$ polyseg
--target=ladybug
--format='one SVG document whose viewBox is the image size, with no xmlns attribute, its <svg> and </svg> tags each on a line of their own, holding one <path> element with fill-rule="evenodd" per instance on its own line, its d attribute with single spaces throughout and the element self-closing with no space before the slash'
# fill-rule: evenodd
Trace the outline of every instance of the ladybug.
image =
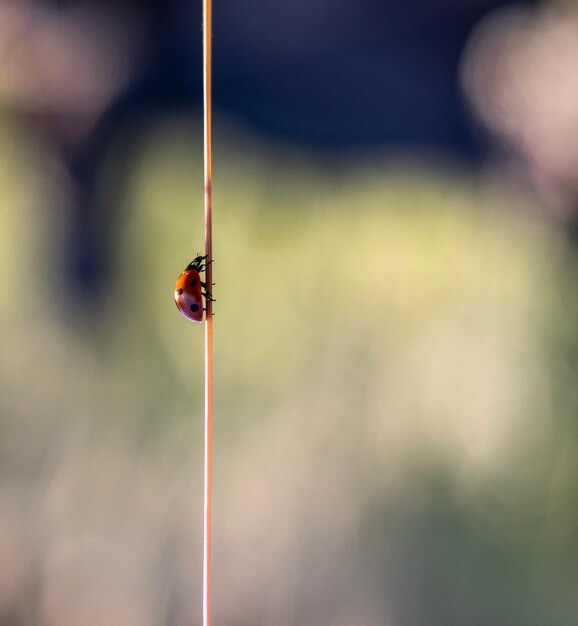
<svg viewBox="0 0 578 626">
<path fill-rule="evenodd" d="M 212 295 L 207 289 L 206 283 L 202 282 L 200 278 L 200 272 L 204 271 L 207 265 L 206 261 L 207 256 L 198 255 L 185 269 L 177 279 L 174 290 L 174 299 L 177 307 L 183 316 L 194 322 L 202 322 L 204 309 L 203 304 L 203 296 L 207 300 L 214 301 Z"/>
</svg>

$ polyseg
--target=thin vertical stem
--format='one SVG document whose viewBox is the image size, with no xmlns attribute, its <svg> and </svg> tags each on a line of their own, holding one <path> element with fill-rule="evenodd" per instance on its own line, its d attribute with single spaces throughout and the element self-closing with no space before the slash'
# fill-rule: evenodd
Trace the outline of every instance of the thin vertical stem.
<svg viewBox="0 0 578 626">
<path fill-rule="evenodd" d="M 203 626 L 211 626 L 211 529 L 212 473 L 212 394 L 213 328 L 212 301 L 206 298 L 205 341 L 205 389 L 204 450 L 204 505 L 203 540 Z M 207 256 L 206 279 L 207 289 L 210 293 L 212 286 L 212 132 L 212 103 L 211 99 L 212 73 L 212 0 L 203 0 L 203 74 L 204 96 L 204 197 L 205 219 L 205 252 Z"/>
</svg>

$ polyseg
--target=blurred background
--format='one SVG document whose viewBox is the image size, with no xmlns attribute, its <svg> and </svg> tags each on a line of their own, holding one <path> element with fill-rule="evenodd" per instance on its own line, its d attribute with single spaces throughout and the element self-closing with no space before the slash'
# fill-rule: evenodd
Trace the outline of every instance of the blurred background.
<svg viewBox="0 0 578 626">
<path fill-rule="evenodd" d="M 215 330 L 214 623 L 224 626 L 573 626 L 578 623 L 578 262 L 578 5 L 571 0 L 529 3 L 500 0 L 294 0 L 289 3 L 214 1 L 214 224 Z M 198 1 L 9 1 L 0 2 L 0 321 L 0 626 L 191 626 L 201 622 L 203 330 L 180 317 L 171 299 L 174 280 L 203 244 L 201 90 L 201 7 Z"/>
</svg>

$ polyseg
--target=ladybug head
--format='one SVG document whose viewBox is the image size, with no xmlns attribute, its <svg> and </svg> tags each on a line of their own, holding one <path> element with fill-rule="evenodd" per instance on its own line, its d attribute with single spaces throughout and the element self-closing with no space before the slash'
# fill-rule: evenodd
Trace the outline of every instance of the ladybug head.
<svg viewBox="0 0 578 626">
<path fill-rule="evenodd" d="M 205 256 L 197 255 L 189 264 L 186 268 L 185 271 L 190 270 L 195 270 L 198 272 L 204 270 L 204 262 L 207 257 Z"/>
</svg>

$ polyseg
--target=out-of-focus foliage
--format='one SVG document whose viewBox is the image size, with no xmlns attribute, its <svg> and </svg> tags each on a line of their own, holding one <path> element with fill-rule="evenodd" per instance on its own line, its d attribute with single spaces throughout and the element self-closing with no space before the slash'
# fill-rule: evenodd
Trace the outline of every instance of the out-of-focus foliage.
<svg viewBox="0 0 578 626">
<path fill-rule="evenodd" d="M 575 258 L 562 237 L 500 188 L 474 182 L 458 169 L 392 160 L 332 166 L 230 139 L 217 141 L 215 180 L 215 398 L 214 615 L 219 625 L 485 625 L 564 626 L 576 623 L 577 527 L 576 484 L 578 449 L 575 433 L 578 311 Z M 67 211 L 56 161 L 4 119 L 0 127 L 0 256 L 2 341 L 0 443 L 0 624 L 143 626 L 199 623 L 202 449 L 202 328 L 185 322 L 171 302 L 173 280 L 202 245 L 201 175 L 196 128 L 177 118 L 149 130 L 138 166 L 124 175 L 114 272 L 103 309 L 95 312 L 70 296 L 62 280 L 61 244 Z"/>
<path fill-rule="evenodd" d="M 515 6 L 493 12 L 476 27 L 462 58 L 462 85 L 475 115 L 491 136 L 493 149 L 500 160 L 502 169 L 524 189 L 540 196 L 542 203 L 551 213 L 574 227 L 578 221 L 578 148 L 575 139 L 578 134 L 578 75 L 575 69 L 578 62 L 578 15 L 575 2 L 548 2 L 541 7 Z"/>
</svg>

